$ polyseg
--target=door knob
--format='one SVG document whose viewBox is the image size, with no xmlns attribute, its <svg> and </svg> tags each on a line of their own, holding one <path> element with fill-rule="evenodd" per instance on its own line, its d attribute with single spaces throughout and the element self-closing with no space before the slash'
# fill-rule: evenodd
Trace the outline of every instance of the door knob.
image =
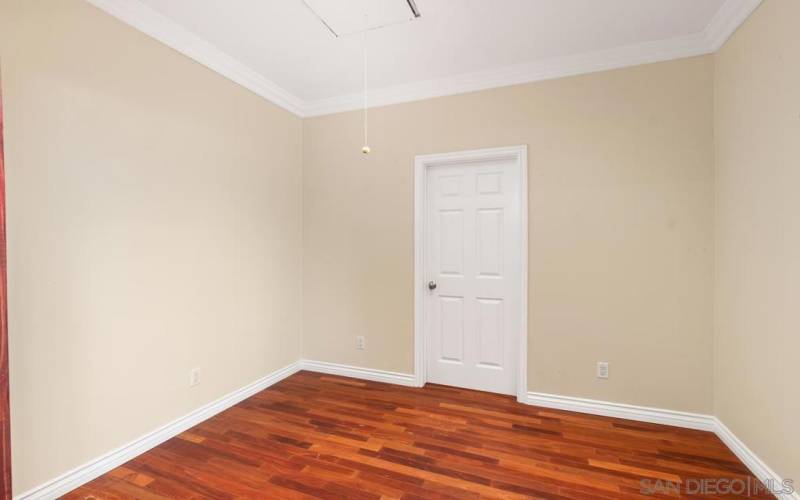
<svg viewBox="0 0 800 500">
<path fill-rule="evenodd" d="M 432 281 L 429 281 L 428 286 L 429 289 L 432 290 L 436 289 L 437 287 L 437 286 L 436 282 Z"/>
</svg>

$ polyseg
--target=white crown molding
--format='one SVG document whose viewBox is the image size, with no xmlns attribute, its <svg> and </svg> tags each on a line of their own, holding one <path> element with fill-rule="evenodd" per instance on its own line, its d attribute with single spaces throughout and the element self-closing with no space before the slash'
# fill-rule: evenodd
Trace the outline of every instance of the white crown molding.
<svg viewBox="0 0 800 500">
<path fill-rule="evenodd" d="M 710 52 L 703 33 L 689 36 L 661 41 L 647 42 L 606 50 L 596 51 L 549 59 L 480 72 L 372 90 L 369 95 L 369 107 L 376 107 L 431 98 L 559 78 L 706 54 Z M 316 116 L 358 109 L 363 106 L 363 94 L 350 94 L 306 103 L 305 110 L 307 116 Z"/>
<path fill-rule="evenodd" d="M 702 33 L 663 40 L 644 42 L 616 48 L 582 53 L 480 72 L 418 82 L 373 90 L 369 98 L 370 108 L 437 97 L 552 79 L 708 54 L 717 51 L 763 0 L 726 0 Z M 304 109 L 307 116 L 316 116 L 358 109 L 363 105 L 363 94 L 356 93 L 347 95 L 307 102 Z"/>
<path fill-rule="evenodd" d="M 772 485 L 779 488 L 783 482 L 783 478 L 773 470 L 751 450 L 723 423 L 719 419 L 715 417 L 715 433 L 723 442 L 759 480 L 768 485 Z M 800 500 L 800 491 L 794 491 L 794 493 L 781 493 L 775 495 L 782 500 Z M 794 483 L 794 489 L 800 488 L 800 484 Z"/>
<path fill-rule="evenodd" d="M 352 366 L 348 365 L 318 361 L 304 359 L 299 362 L 302 370 L 306 370 L 321 373 L 361 379 L 366 380 L 406 386 L 417 386 L 414 375 Z"/>
<path fill-rule="evenodd" d="M 717 51 L 763 0 L 726 0 L 705 29 L 697 34 L 566 56 L 496 69 L 376 89 L 371 92 L 369 101 L 370 107 L 375 107 L 545 80 L 708 54 Z M 137 0 L 86 0 L 95 6 L 283 108 L 301 117 L 316 116 L 358 109 L 363 105 L 363 95 L 358 93 L 311 101 L 305 101 L 287 91 L 246 65 Z"/>
<path fill-rule="evenodd" d="M 254 70 L 178 24 L 137 0 L 87 0 L 89 3 L 190 58 L 275 104 L 299 116 L 303 116 L 304 102 Z"/>
<path fill-rule="evenodd" d="M 715 52 L 721 48 L 724 44 L 755 10 L 761 4 L 762 0 L 726 0 L 707 26 L 704 31 L 706 42 L 711 52 Z"/>
<path fill-rule="evenodd" d="M 60 476 L 30 490 L 14 497 L 15 500 L 54 500 L 164 442 L 198 424 L 286 378 L 300 370 L 300 362 L 296 362 L 277 370 L 258 380 L 132 441 Z"/>
<path fill-rule="evenodd" d="M 708 415 L 654 408 L 618 403 L 542 393 L 528 392 L 527 398 L 518 401 L 530 405 L 568 411 L 660 424 L 713 432 L 716 424 L 715 417 Z"/>
</svg>

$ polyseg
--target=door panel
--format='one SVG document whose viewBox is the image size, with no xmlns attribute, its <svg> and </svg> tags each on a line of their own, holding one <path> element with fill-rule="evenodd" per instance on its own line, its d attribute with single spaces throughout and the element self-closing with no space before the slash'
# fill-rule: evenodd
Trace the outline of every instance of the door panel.
<svg viewBox="0 0 800 500">
<path fill-rule="evenodd" d="M 464 358 L 463 354 L 464 350 L 464 305 L 463 297 L 459 297 L 439 296 L 440 312 L 440 318 L 441 322 L 439 335 L 441 342 L 440 361 L 444 361 L 450 363 L 462 363 Z"/>
<path fill-rule="evenodd" d="M 491 194 L 500 194 L 502 191 L 502 172 L 490 172 L 486 173 L 481 173 L 476 175 L 476 189 L 477 193 L 482 195 Z"/>
<path fill-rule="evenodd" d="M 477 362 L 481 367 L 498 368 L 502 368 L 504 363 L 503 355 L 504 347 L 503 314 L 503 301 L 498 299 L 477 298 L 477 313 L 478 355 Z"/>
<path fill-rule="evenodd" d="M 503 208 L 498 209 L 492 208 L 490 209 L 478 209 L 476 213 L 477 226 L 476 239 L 478 277 L 501 277 L 502 273 L 503 247 Z"/>
<path fill-rule="evenodd" d="M 431 382 L 509 394 L 516 393 L 516 376 L 521 288 L 517 282 L 521 272 L 520 195 L 521 171 L 516 161 L 510 159 L 505 161 L 457 163 L 429 168 L 426 215 L 427 227 L 424 244 L 426 280 L 436 282 L 436 287 L 426 297 L 426 321 L 427 379 Z"/>
<path fill-rule="evenodd" d="M 445 275 L 460 276 L 463 274 L 463 261 L 464 215 L 462 210 L 441 210 L 439 212 L 440 264 L 440 273 Z"/>
</svg>

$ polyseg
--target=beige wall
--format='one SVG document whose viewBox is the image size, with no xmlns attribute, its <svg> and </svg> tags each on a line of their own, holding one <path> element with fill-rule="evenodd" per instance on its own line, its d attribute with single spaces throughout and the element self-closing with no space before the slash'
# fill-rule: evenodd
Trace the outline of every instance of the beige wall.
<svg viewBox="0 0 800 500">
<path fill-rule="evenodd" d="M 301 207 L 301 120 L 79 0 L 0 0 L 0 42 L 7 140 L 11 390 L 14 491 L 20 493 L 100 455 L 298 359 L 300 353 L 302 244 Z M 188 388 L 189 370 L 201 366 L 201 385 Z"/>
<path fill-rule="evenodd" d="M 797 370 L 800 351 L 800 322 L 797 303 L 800 298 L 800 117 L 800 36 L 798 30 L 800 3 L 795 0 L 766 0 L 716 56 L 715 101 L 716 151 L 716 259 L 715 414 L 763 460 L 780 475 L 800 481 L 800 430 L 796 424 L 800 409 L 800 377 Z"/>
<path fill-rule="evenodd" d="M 372 109 L 370 116 L 371 156 L 361 156 L 361 114 L 353 112 L 309 119 L 304 124 L 304 356 L 313 359 L 408 373 L 413 371 L 413 165 L 414 155 L 521 144 L 529 145 L 530 256 L 529 345 L 529 390 L 705 413 L 712 411 L 713 103 L 713 58 L 702 57 Z M 595 379 L 595 363 L 609 360 L 612 375 L 606 382 Z M 355 351 L 355 335 L 366 336 L 366 351 Z"/>
<path fill-rule="evenodd" d="M 405 373 L 413 372 L 413 157 L 418 154 L 528 144 L 530 213 L 529 390 L 715 414 L 784 477 L 800 477 L 792 417 L 800 411 L 794 367 L 799 345 L 792 284 L 800 281 L 798 202 L 800 152 L 798 102 L 800 41 L 792 21 L 800 18 L 800 2 L 768 0 L 715 57 L 695 58 L 372 109 L 370 157 L 361 156 L 361 115 L 357 112 L 300 120 L 79 0 L 0 0 L 0 53 L 7 129 L 10 331 L 15 493 L 27 490 L 299 358 L 303 317 L 303 357 Z M 596 361 L 611 361 L 611 379 L 599 382 L 593 375 Z M 190 390 L 187 372 L 201 366 L 202 384 Z M 367 350 L 355 350 L 355 335 L 366 336 Z"/>
</svg>

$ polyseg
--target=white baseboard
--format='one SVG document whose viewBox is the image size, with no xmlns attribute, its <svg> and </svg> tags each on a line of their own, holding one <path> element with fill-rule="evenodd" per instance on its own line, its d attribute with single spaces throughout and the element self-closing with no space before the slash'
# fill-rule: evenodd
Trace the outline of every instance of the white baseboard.
<svg viewBox="0 0 800 500">
<path fill-rule="evenodd" d="M 295 362 L 192 412 L 142 436 L 137 439 L 39 486 L 15 496 L 15 500 L 54 500 L 80 486 L 147 451 L 173 437 L 219 413 L 293 374 L 300 370 L 300 362 Z"/>
<path fill-rule="evenodd" d="M 521 403 L 549 408 L 679 427 L 714 432 L 732 451 L 756 477 L 766 484 L 781 485 L 783 480 L 760 459 L 723 424 L 715 416 L 702 414 L 670 410 L 565 396 L 532 392 L 527 392 L 526 398 L 518 399 Z M 418 386 L 414 375 L 358 367 L 340 364 L 308 360 L 300 360 L 301 369 L 312 371 L 360 379 L 409 386 Z M 796 493 L 785 495 L 778 495 L 780 499 L 800 500 L 800 496 Z"/>
<path fill-rule="evenodd" d="M 709 431 L 715 431 L 715 420 L 714 416 L 639 406 L 573 397 L 532 392 L 528 392 L 526 398 L 522 402 L 526 404 L 556 409 L 632 420 Z"/>
<path fill-rule="evenodd" d="M 715 433 L 755 476 L 765 484 L 775 486 L 779 489 L 784 479 L 774 471 L 764 462 L 737 437 L 733 433 L 725 424 L 715 417 Z M 775 494 L 779 499 L 792 500 L 800 500 L 800 491 L 795 491 L 791 493 Z M 800 488 L 800 483 L 794 483 L 794 489 Z"/>
<path fill-rule="evenodd" d="M 417 386 L 414 375 L 402 373 L 358 367 L 348 365 L 317 361 L 303 359 L 299 362 L 303 370 L 355 378 L 372 381 L 407 386 Z"/>
<path fill-rule="evenodd" d="M 297 372 L 303 370 L 413 387 L 417 385 L 414 375 L 311 360 L 300 360 L 270 374 L 133 441 L 33 489 L 16 496 L 14 500 L 54 500 L 146 451 Z M 732 451 L 756 477 L 766 484 L 781 485 L 783 479 L 769 467 L 740 440 L 718 419 L 714 416 L 541 393 L 528 392 L 526 398 L 518 399 L 521 403 L 555 409 L 668 425 L 714 432 Z M 800 500 L 800 493 L 777 495 L 782 500 Z"/>
<path fill-rule="evenodd" d="M 724 425 L 718 418 L 714 416 L 601 401 L 557 395 L 529 392 L 526 397 L 519 401 L 526 404 L 556 409 L 632 420 L 714 432 L 756 477 L 765 484 L 781 490 L 783 479 L 769 467 Z M 796 491 L 790 494 L 776 494 L 780 500 L 800 500 L 800 492 Z M 796 489 L 800 484 L 794 484 Z"/>
</svg>

